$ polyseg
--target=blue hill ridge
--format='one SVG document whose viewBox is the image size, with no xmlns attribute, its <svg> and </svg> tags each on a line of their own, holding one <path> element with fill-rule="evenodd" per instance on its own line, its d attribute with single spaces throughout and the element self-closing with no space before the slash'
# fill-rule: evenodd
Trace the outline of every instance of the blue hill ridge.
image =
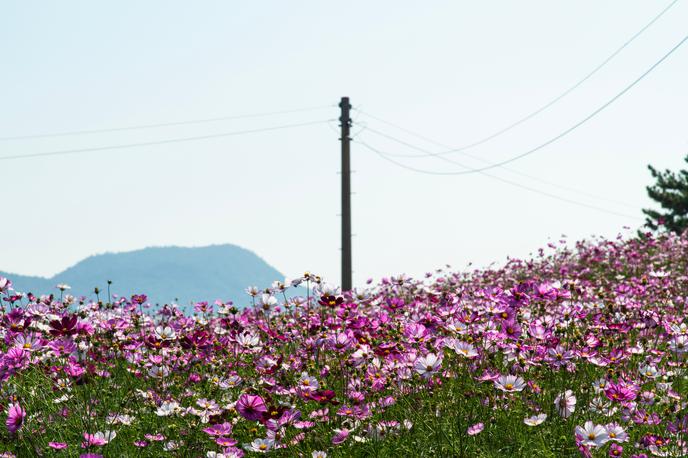
<svg viewBox="0 0 688 458">
<path fill-rule="evenodd" d="M 283 280 L 284 276 L 255 253 L 235 245 L 223 244 L 203 247 L 151 247 L 128 252 L 98 254 L 87 258 L 50 278 L 12 274 L 0 271 L 0 276 L 11 279 L 15 290 L 39 295 L 59 292 L 55 286 L 62 282 L 71 286 L 69 293 L 78 296 L 94 297 L 93 291 L 96 286 L 102 291 L 100 299 L 107 298 L 107 280 L 112 280 L 111 290 L 112 294 L 127 295 L 145 293 L 152 303 L 168 303 L 177 300 L 180 305 L 186 305 L 191 302 L 206 301 L 211 302 L 216 299 L 231 300 L 239 307 L 248 305 L 249 299 L 244 290 L 247 286 L 254 285 L 260 288 L 268 287 L 275 280 Z"/>
</svg>

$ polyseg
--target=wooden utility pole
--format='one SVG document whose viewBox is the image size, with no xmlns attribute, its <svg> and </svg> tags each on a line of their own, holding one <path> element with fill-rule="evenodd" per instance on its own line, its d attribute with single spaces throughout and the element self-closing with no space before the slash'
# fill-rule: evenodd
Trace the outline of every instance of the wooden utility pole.
<svg viewBox="0 0 688 458">
<path fill-rule="evenodd" d="M 339 106 L 341 110 L 340 122 L 341 132 L 341 177 L 342 181 L 341 198 L 342 210 L 341 208 L 342 226 L 341 234 L 342 238 L 341 245 L 342 263 L 341 272 L 342 278 L 341 283 L 342 291 L 350 291 L 352 288 L 352 262 L 351 239 L 351 205 L 350 166 L 350 129 L 351 125 L 350 112 L 351 106 L 348 97 L 342 97 Z"/>
</svg>

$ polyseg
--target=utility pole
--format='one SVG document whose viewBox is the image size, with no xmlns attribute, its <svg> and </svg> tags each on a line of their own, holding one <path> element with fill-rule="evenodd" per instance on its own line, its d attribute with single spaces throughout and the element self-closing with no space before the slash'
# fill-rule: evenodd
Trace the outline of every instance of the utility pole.
<svg viewBox="0 0 688 458">
<path fill-rule="evenodd" d="M 351 124 L 350 113 L 351 105 L 348 97 L 342 97 L 339 106 L 341 110 L 340 122 L 341 132 L 341 177 L 342 181 L 341 196 L 342 210 L 341 208 L 342 226 L 341 234 L 342 238 L 341 245 L 342 265 L 341 272 L 342 278 L 341 283 L 342 291 L 350 291 L 352 288 L 352 262 L 351 239 L 351 206 L 350 167 L 350 130 Z"/>
</svg>

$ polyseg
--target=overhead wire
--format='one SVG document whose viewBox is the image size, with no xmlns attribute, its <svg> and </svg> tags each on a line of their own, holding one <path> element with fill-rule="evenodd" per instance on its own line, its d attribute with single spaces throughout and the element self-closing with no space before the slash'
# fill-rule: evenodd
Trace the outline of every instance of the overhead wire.
<svg viewBox="0 0 688 458">
<path fill-rule="evenodd" d="M 483 144 L 504 134 L 550 108 L 579 87 L 593 76 L 615 58 L 620 53 L 655 23 L 676 4 L 680 0 L 673 0 L 649 22 L 625 42 L 591 71 L 581 79 L 562 93 L 539 108 L 501 129 L 483 138 L 461 147 L 440 153 L 439 154 L 444 155 L 467 150 Z M 381 120 L 359 109 L 360 113 L 365 114 L 374 119 Z"/>
<path fill-rule="evenodd" d="M 564 197 L 544 191 L 491 174 L 487 172 L 480 172 L 481 174 L 501 182 L 541 195 L 557 200 L 605 213 L 626 218 L 637 220 L 642 219 L 634 216 L 597 206 Z M 417 172 L 419 170 L 407 166 L 386 156 L 386 153 L 372 146 L 364 141 L 356 142 L 377 154 L 382 158 L 398 166 Z M 441 157 L 440 159 L 446 160 L 458 165 L 462 166 L 464 165 L 450 159 Z"/>
<path fill-rule="evenodd" d="M 605 201 L 630 208 L 635 209 L 638 207 L 622 201 L 601 196 L 575 188 L 561 185 L 557 183 L 515 170 L 515 169 L 504 166 L 499 168 L 509 172 L 540 183 L 567 191 Z M 372 133 L 394 141 L 424 153 L 421 155 L 415 155 L 412 157 L 432 157 L 446 161 L 460 166 L 465 169 L 472 169 L 469 166 L 447 158 L 443 156 L 433 156 L 432 152 L 389 135 L 368 126 L 367 130 Z M 418 134 L 399 125 L 384 121 L 387 124 L 430 143 L 432 143 L 443 148 L 450 148 L 450 147 L 421 134 Z M 478 160 L 484 163 L 491 164 L 489 160 L 462 151 L 461 154 L 467 157 Z M 410 157 L 391 153 L 384 153 L 391 157 Z"/>
<path fill-rule="evenodd" d="M 332 120 L 322 120 L 273 126 L 268 127 L 227 132 L 214 134 L 176 138 L 144 142 L 115 145 L 111 145 L 96 147 L 71 149 L 33 153 L 9 155 L 10 156 L 0 156 L 0 160 L 10 160 L 63 155 L 121 149 L 177 143 L 187 142 L 240 135 L 279 130 L 313 125 L 318 124 L 328 123 Z"/>
<path fill-rule="evenodd" d="M 257 118 L 304 112 L 309 112 L 333 107 L 336 105 L 322 105 L 320 106 L 308 107 L 286 110 L 268 112 L 226 116 L 189 120 L 136 125 L 131 126 L 83 130 L 37 134 L 0 137 L 0 141 L 5 141 L 25 139 L 33 139 L 90 134 L 115 132 L 133 130 L 138 130 L 155 128 L 199 124 L 231 120 Z"/>
<path fill-rule="evenodd" d="M 386 157 L 387 160 L 403 167 L 417 172 L 435 175 L 463 175 L 477 173 L 493 169 L 514 162 L 537 152 L 563 138 L 596 116 L 615 102 L 646 77 L 663 62 L 684 44 L 688 39 L 688 34 L 642 74 L 618 93 L 591 113 L 573 125 L 541 144 L 522 153 L 480 168 L 471 168 L 461 171 L 434 171 L 421 169 L 402 164 L 394 160 L 390 157 Z M 461 150 L 462 149 L 453 149 L 439 153 L 427 153 L 428 156 L 440 157 L 449 153 Z"/>
<path fill-rule="evenodd" d="M 362 126 L 355 132 L 351 133 L 350 138 L 352 140 L 356 138 L 369 127 L 367 122 L 359 122 L 355 119 L 352 119 L 352 126 L 358 125 Z M 341 131 L 331 124 L 336 121 L 338 121 L 334 119 L 328 122 L 328 127 L 334 132 L 341 135 Z"/>
</svg>

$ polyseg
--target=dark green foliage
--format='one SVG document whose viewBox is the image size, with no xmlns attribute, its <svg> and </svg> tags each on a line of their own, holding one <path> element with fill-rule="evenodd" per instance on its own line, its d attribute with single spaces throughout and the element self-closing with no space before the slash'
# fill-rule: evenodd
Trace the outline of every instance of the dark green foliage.
<svg viewBox="0 0 688 458">
<path fill-rule="evenodd" d="M 654 230 L 661 228 L 677 233 L 682 233 L 688 226 L 688 170 L 681 170 L 676 173 L 669 170 L 659 171 L 649 165 L 647 165 L 656 183 L 646 188 L 650 198 L 659 203 L 663 211 L 659 211 L 651 209 L 642 209 L 646 217 L 646 226 Z M 688 163 L 688 155 L 684 160 Z"/>
</svg>

